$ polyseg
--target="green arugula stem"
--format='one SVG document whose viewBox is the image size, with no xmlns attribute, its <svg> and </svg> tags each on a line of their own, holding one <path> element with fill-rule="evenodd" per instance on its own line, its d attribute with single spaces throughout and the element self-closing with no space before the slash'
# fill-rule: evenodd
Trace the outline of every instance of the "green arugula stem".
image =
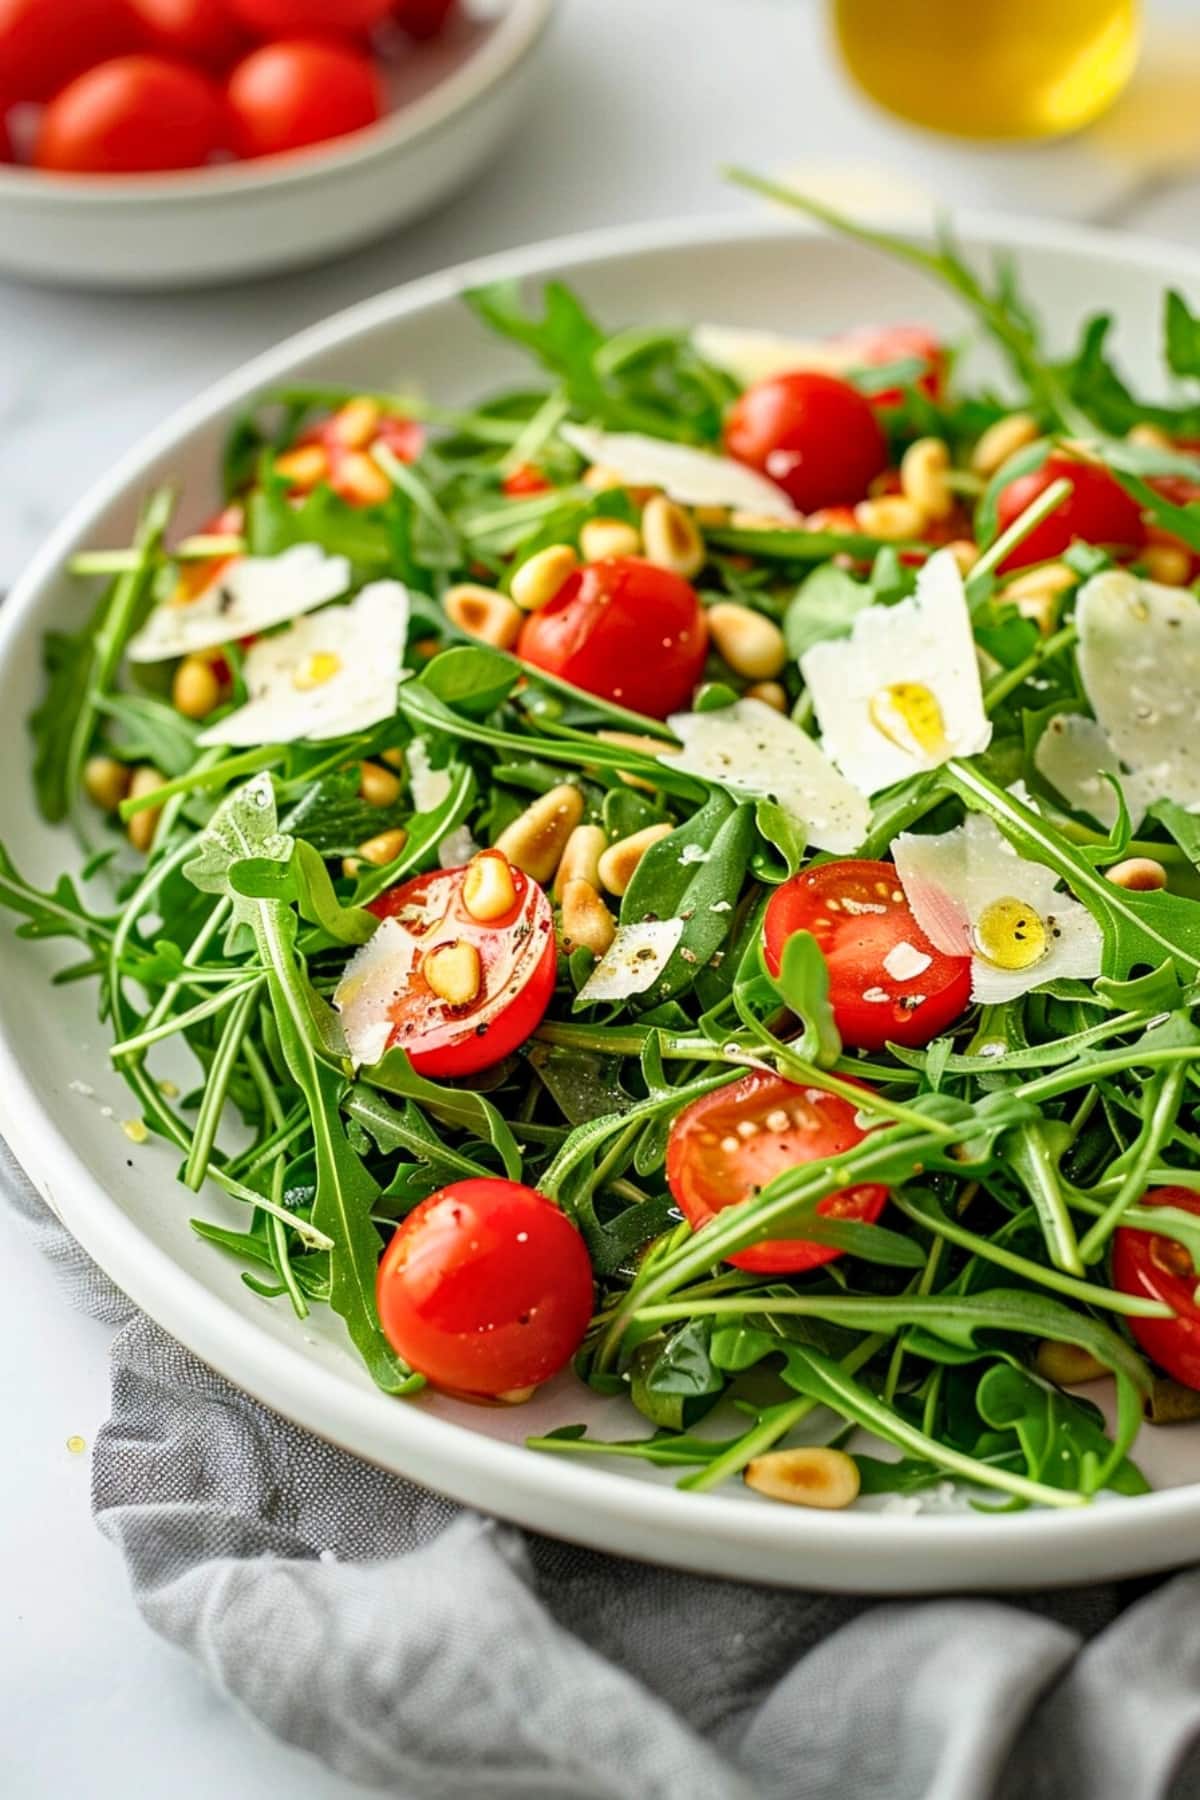
<svg viewBox="0 0 1200 1800">
<path fill-rule="evenodd" d="M 1027 657 L 990 683 L 984 692 L 984 711 L 990 714 L 1044 664 L 1074 645 L 1079 634 L 1073 621 L 1055 633 L 1041 641 Z"/>
<path fill-rule="evenodd" d="M 199 764 L 185 774 L 163 783 L 149 792 L 122 800 L 118 810 L 122 820 L 127 821 L 140 812 L 161 807 L 169 800 L 175 797 L 222 787 L 242 776 L 253 774 L 281 762 L 284 753 L 280 746 L 263 746 L 248 750 L 215 763 Z"/>
<path fill-rule="evenodd" d="M 224 988 L 182 1014 L 175 1014 L 110 1046 L 109 1057 L 115 1061 L 142 1053 L 155 1043 L 181 1032 L 186 1032 L 207 1018 L 212 1017 L 250 995 L 256 994 L 264 984 L 265 976 L 257 975 L 246 981 L 228 980 Z"/>
<path fill-rule="evenodd" d="M 197 1192 L 202 1185 L 210 1162 L 230 1080 L 241 1051 L 257 1002 L 259 982 L 243 992 L 234 1005 L 227 1019 L 208 1071 L 203 1094 L 183 1175 L 184 1184 Z"/>
<path fill-rule="evenodd" d="M 1149 1171 L 1171 1134 L 1179 1108 L 1186 1071 L 1185 1066 L 1178 1063 L 1167 1069 L 1156 1082 L 1144 1129 L 1137 1149 L 1116 1193 L 1104 1212 L 1088 1231 L 1080 1244 L 1080 1253 L 1087 1264 L 1097 1261 L 1103 1256 L 1109 1239 L 1128 1207 L 1140 1198 L 1146 1188 Z"/>
<path fill-rule="evenodd" d="M 1006 557 L 1023 542 L 1044 520 L 1065 503 L 1073 491 L 1073 485 L 1067 478 L 1060 478 L 1039 494 L 988 548 L 971 567 L 965 583 L 968 602 L 973 606 L 986 596 L 989 590 L 989 579 Z"/>
</svg>

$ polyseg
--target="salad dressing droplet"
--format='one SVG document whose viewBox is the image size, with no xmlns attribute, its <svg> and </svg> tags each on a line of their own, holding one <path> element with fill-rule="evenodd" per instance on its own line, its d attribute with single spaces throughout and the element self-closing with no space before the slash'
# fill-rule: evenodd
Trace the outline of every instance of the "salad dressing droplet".
<svg viewBox="0 0 1200 1800">
<path fill-rule="evenodd" d="M 975 945 L 981 956 L 998 968 L 1008 971 L 1019 971 L 1031 967 L 1044 957 L 1049 946 L 1050 932 L 1046 922 L 1036 909 L 1019 899 L 1009 896 L 992 901 L 981 911 L 973 930 Z"/>
<path fill-rule="evenodd" d="M 940 755 L 948 749 L 943 713 L 937 697 L 928 687 L 918 683 L 900 682 L 880 688 L 868 702 L 868 716 L 877 730 L 901 750 Z"/>
</svg>

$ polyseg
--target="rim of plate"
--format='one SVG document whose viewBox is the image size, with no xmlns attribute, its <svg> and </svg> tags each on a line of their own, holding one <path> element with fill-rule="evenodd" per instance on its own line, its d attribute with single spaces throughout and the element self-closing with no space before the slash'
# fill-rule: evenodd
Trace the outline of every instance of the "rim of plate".
<svg viewBox="0 0 1200 1800">
<path fill-rule="evenodd" d="M 86 203 L 90 206 L 125 208 L 156 200 L 189 206 L 330 179 L 356 168 L 367 168 L 431 137 L 455 122 L 460 114 L 509 78 L 534 49 L 549 26 L 556 0 L 511 0 L 480 43 L 463 62 L 430 89 L 369 126 L 327 143 L 267 158 L 219 164 L 199 169 L 135 175 L 53 175 L 28 167 L 0 165 L 0 203 L 15 202 L 37 208 Z"/>
<path fill-rule="evenodd" d="M 19 1161 L 69 1229 L 132 1301 L 219 1373 L 291 1420 L 352 1452 L 474 1505 L 486 1494 L 487 1509 L 557 1535 L 623 1554 L 732 1574 L 739 1551 L 755 1558 L 754 1578 L 802 1585 L 925 1590 L 969 1581 L 980 1563 L 990 1586 L 1021 1585 L 1020 1575 L 1003 1572 L 1018 1545 L 1027 1570 L 1039 1555 L 1057 1556 L 1061 1584 L 1097 1577 L 1112 1556 L 1112 1572 L 1162 1568 L 1200 1550 L 1200 1482 L 1089 1507 L 906 1517 L 851 1511 L 834 1514 L 733 1503 L 721 1494 L 691 1494 L 634 1480 L 599 1466 L 541 1456 L 352 1383 L 244 1318 L 139 1230 L 65 1139 L 24 1073 L 17 1043 L 0 1027 L 0 1128 Z M 136 483 L 147 465 L 232 405 L 283 377 L 297 361 L 452 299 L 467 286 L 500 278 L 560 274 L 647 254 L 822 234 L 800 222 L 733 214 L 635 224 L 572 235 L 463 263 L 360 303 L 291 337 L 212 385 L 151 432 L 78 502 L 37 554 L 0 609 L 0 666 L 75 542 L 97 516 Z M 994 213 L 964 213 L 954 223 L 966 244 L 1067 252 L 1136 263 L 1200 285 L 1200 255 L 1161 240 Z M 924 1552 L 938 1538 L 938 1577 L 907 1576 L 894 1565 L 918 1544 Z M 844 1574 L 846 1558 L 859 1559 L 854 1577 Z M 712 1559 L 688 1552 L 701 1539 Z M 1172 1541 L 1171 1527 L 1191 1529 Z M 1132 1555 L 1128 1539 L 1144 1540 Z"/>
</svg>

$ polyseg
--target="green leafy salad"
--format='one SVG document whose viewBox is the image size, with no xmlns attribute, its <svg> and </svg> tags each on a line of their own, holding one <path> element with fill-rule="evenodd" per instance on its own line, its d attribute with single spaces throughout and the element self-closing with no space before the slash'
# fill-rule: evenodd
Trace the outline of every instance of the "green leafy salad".
<svg viewBox="0 0 1200 1800">
<path fill-rule="evenodd" d="M 229 433 L 221 513 L 182 535 L 170 491 L 147 497 L 133 545 L 79 554 L 80 627 L 46 638 L 46 690 L 32 721 L 37 801 L 83 844 L 85 866 L 43 893 L 0 851 L 0 897 L 25 939 L 70 938 L 78 953 L 54 980 L 95 982 L 113 1066 L 132 1090 L 126 1134 L 172 1152 L 184 1188 L 227 1197 L 193 1228 L 269 1306 L 334 1309 L 376 1384 L 419 1405 L 424 1388 L 515 1406 L 552 1379 L 562 1427 L 529 1443 L 544 1454 L 648 1459 L 701 1491 L 740 1475 L 764 1496 L 820 1507 L 959 1484 L 973 1504 L 1072 1506 L 1147 1489 L 1134 1444 L 1142 1425 L 1200 1416 L 1200 751 L 1200 317 L 1167 295 L 1165 402 L 1138 400 L 1108 353 L 1109 318 L 1088 318 L 1074 353 L 1045 345 L 1011 266 L 976 272 L 948 236 L 931 250 L 869 232 L 746 175 L 743 182 L 926 270 L 1007 362 L 1002 393 L 965 379 L 960 351 L 915 324 L 861 326 L 812 342 L 735 324 L 602 326 L 564 285 L 531 298 L 502 283 L 463 296 L 481 324 L 530 353 L 528 384 L 455 411 L 405 391 L 316 388 L 267 393 Z M 600 1442 L 582 1425 L 578 1383 L 630 1401 L 627 1436 Z"/>
</svg>

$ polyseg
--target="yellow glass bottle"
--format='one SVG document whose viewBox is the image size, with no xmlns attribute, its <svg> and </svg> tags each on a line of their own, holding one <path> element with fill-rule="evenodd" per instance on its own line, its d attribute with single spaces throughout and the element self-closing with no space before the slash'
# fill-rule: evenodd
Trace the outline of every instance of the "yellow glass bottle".
<svg viewBox="0 0 1200 1800">
<path fill-rule="evenodd" d="M 1131 77 L 1139 49 L 1139 0 L 834 0 L 835 31 L 849 71 L 872 99 L 894 113 L 934 130 L 978 138 L 1027 138 L 1056 135 L 1085 127 L 1111 104 Z"/>
</svg>

